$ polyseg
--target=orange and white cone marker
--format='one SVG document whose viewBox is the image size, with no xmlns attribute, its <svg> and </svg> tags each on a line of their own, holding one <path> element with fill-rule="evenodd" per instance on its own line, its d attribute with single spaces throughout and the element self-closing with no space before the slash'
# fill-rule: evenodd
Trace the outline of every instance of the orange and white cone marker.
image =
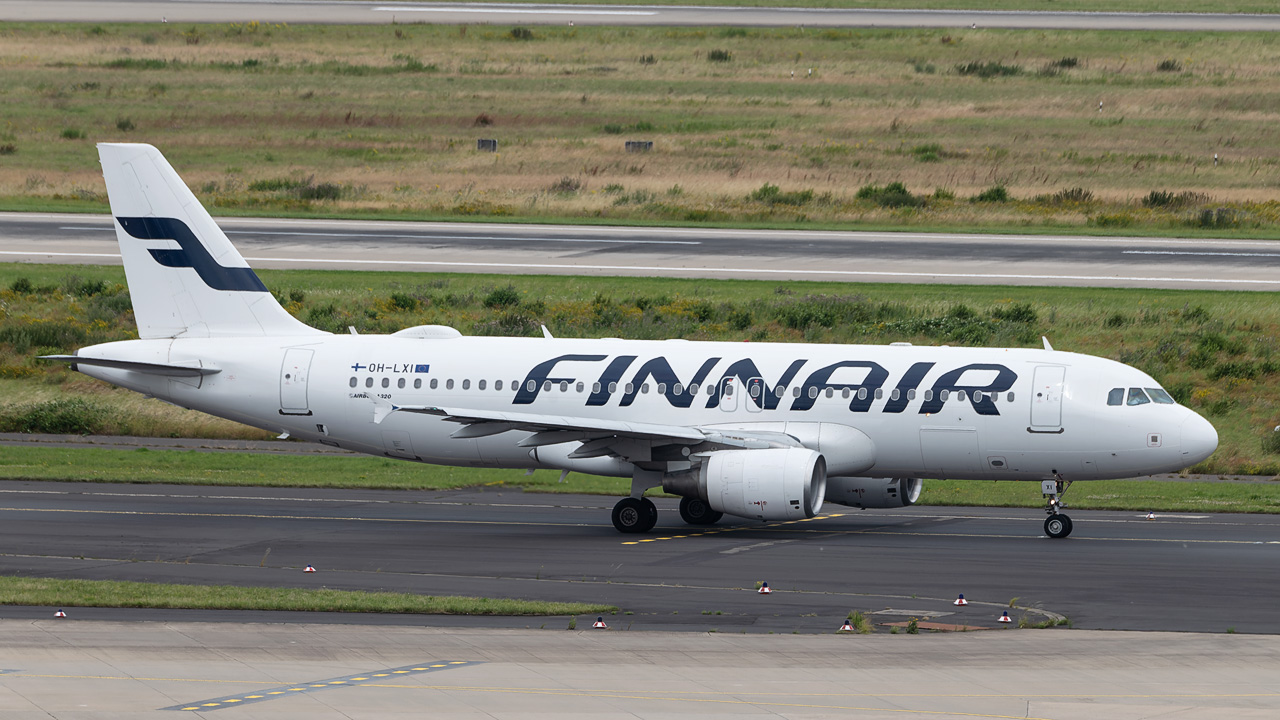
<svg viewBox="0 0 1280 720">
<path fill-rule="evenodd" d="M 607 629 L 607 625 L 603 620 L 603 616 L 598 616 L 592 627 L 598 629 Z"/>
<path fill-rule="evenodd" d="M 854 632 L 854 628 L 852 625 L 850 620 L 846 619 L 838 632 Z"/>
<path fill-rule="evenodd" d="M 969 603 L 965 598 L 962 593 L 957 596 L 959 597 L 953 602 L 953 606 L 967 606 Z"/>
<path fill-rule="evenodd" d="M 56 611 L 54 617 L 57 618 L 66 618 L 67 616 L 65 612 L 63 610 L 59 609 L 60 610 Z"/>
<path fill-rule="evenodd" d="M 771 594 L 772 591 L 767 582 L 763 582 L 758 590 L 758 594 Z"/>
<path fill-rule="evenodd" d="M 312 565 L 308 564 L 305 568 L 303 572 L 306 573 L 316 573 L 317 571 Z"/>
<path fill-rule="evenodd" d="M 1003 623 L 1011 623 L 1012 621 L 1007 611 L 1003 611 L 1002 616 L 998 620 L 998 622 Z"/>
</svg>

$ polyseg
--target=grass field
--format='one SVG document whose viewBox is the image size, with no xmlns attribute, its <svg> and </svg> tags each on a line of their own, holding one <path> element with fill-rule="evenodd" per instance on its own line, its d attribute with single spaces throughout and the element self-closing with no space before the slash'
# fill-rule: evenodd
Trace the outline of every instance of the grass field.
<svg viewBox="0 0 1280 720">
<path fill-rule="evenodd" d="M 1074 12 L 1221 13 L 1276 13 L 1275 4 L 1254 0 L 1215 3 L 1208 0 L 922 0 L 787 0 L 781 3 L 776 0 L 659 0 L 611 0 L 611 5 L 670 5 L 693 6 L 843 8 L 862 8 L 908 10 L 918 9 L 1011 10 Z M 557 4 L 602 4 L 597 0 L 557 0 Z M 501 3 L 520 3 L 528 0 L 489 0 Z M 415 0 L 390 0 L 394 2 L 410 3 Z"/>
<path fill-rule="evenodd" d="M 229 486 L 367 488 L 399 490 L 444 489 L 479 486 L 516 491 L 626 495 L 630 487 L 629 480 L 571 473 L 562 484 L 557 470 L 543 470 L 528 476 L 519 471 L 440 467 L 365 456 L 344 457 L 296 455 L 285 456 L 224 452 L 167 451 L 6 446 L 0 454 L 0 479 L 126 483 L 161 483 Z M 1176 480 L 1084 481 L 1073 486 L 1066 499 L 1071 508 L 1112 510 L 1280 513 L 1280 483 L 1195 482 Z M 946 480 L 926 482 L 920 505 L 1038 508 L 1044 505 L 1036 482 L 1020 483 Z M 825 512 L 862 512 L 829 504 Z"/>
<path fill-rule="evenodd" d="M 94 141 L 147 141 L 162 148 L 205 203 L 221 213 L 551 220 L 818 227 L 1017 228 L 1271 236 L 1279 219 L 1280 152 L 1271 134 L 1280 113 L 1280 43 L 1272 34 L 992 31 L 448 26 L 269 26 L 247 21 L 231 25 L 0 25 L 4 118 L 0 131 L 0 209 L 105 210 Z M 653 140 L 652 153 L 624 153 L 625 140 Z M 476 152 L 479 138 L 498 139 L 498 153 Z"/>
<path fill-rule="evenodd" d="M 1108 357 L 1139 367 L 1155 376 L 1179 401 L 1206 415 L 1220 432 L 1220 449 L 1194 472 L 1272 476 L 1280 473 L 1280 412 L 1275 401 L 1280 390 L 1280 306 L 1269 293 L 1079 288 L 1042 288 L 535 276 L 504 276 L 290 270 L 258 273 L 291 313 L 314 326 L 341 333 L 353 325 L 362 333 L 387 332 L 418 324 L 449 324 L 467 334 L 538 336 L 543 322 L 559 337 L 685 338 L 755 341 L 934 344 L 1037 347 L 1046 334 L 1057 348 Z M 121 267 L 0 264 L 0 431 L 269 438 L 268 434 L 142 398 L 34 358 L 38 355 L 71 351 L 83 345 L 133 337 L 135 330 Z"/>
<path fill-rule="evenodd" d="M 472 615 L 537 616 L 591 614 L 617 611 L 616 607 L 607 605 L 451 596 L 431 596 L 406 593 L 346 591 L 313 589 L 172 584 L 0 576 L 0 605 L 72 607 L 170 608 L 240 610 L 309 611 Z"/>
</svg>

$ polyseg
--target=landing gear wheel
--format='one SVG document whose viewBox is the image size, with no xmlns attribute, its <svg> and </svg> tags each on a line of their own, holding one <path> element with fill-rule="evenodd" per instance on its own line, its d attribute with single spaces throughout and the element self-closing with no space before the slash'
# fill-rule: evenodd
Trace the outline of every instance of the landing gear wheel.
<svg viewBox="0 0 1280 720">
<path fill-rule="evenodd" d="M 722 512 L 712 509 L 707 502 L 699 498 L 692 498 L 686 497 L 681 500 L 679 508 L 681 518 L 689 525 L 712 525 L 719 521 L 723 516 Z"/>
<path fill-rule="evenodd" d="M 1056 513 L 1049 516 L 1044 523 L 1044 529 L 1047 536 L 1055 539 L 1064 538 L 1070 535 L 1072 530 L 1072 521 L 1068 516 Z"/>
<path fill-rule="evenodd" d="M 649 499 L 628 497 L 621 500 L 616 504 L 612 512 L 612 522 L 618 531 L 624 533 L 646 533 L 655 526 L 657 519 L 657 508 Z"/>
</svg>

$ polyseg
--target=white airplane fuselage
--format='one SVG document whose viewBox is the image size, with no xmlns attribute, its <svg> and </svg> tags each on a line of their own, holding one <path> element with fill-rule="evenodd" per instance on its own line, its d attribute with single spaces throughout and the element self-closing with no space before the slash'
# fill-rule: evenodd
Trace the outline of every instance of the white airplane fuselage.
<svg viewBox="0 0 1280 720">
<path fill-rule="evenodd" d="M 362 335 L 335 335 L 306 341 L 271 339 L 191 339 L 127 341 L 84 348 L 78 354 L 172 364 L 200 361 L 219 367 L 222 372 L 198 378 L 167 378 L 111 368 L 80 366 L 84 373 L 183 406 L 253 426 L 361 452 L 437 464 L 498 468 L 564 467 L 566 463 L 542 464 L 517 442 L 529 434 L 514 430 L 480 438 L 454 438 L 459 425 L 437 418 L 395 413 L 375 423 L 376 397 L 393 405 L 430 405 L 691 426 L 782 431 L 782 423 L 831 423 L 857 428 L 874 444 L 874 465 L 858 473 L 865 476 L 1013 480 L 1124 478 L 1179 470 L 1203 459 L 1216 447 L 1216 432 L 1192 410 L 1176 404 L 1107 405 L 1110 390 L 1160 387 L 1149 375 L 1114 361 L 1068 352 L 1028 349 L 477 337 L 428 339 Z M 650 372 L 655 360 L 671 369 L 677 380 L 663 383 Z M 566 356 L 590 359 L 561 359 L 546 372 L 535 371 L 543 363 Z M 754 397 L 749 386 L 751 377 L 762 378 Z M 722 389 L 727 379 L 736 389 L 727 396 Z M 943 377 L 966 367 L 954 382 Z M 759 372 L 741 372 L 746 360 Z"/>
</svg>

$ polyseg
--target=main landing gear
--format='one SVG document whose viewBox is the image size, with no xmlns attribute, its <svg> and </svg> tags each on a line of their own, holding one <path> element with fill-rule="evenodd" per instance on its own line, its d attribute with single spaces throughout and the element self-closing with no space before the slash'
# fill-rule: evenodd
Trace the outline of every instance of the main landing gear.
<svg viewBox="0 0 1280 720">
<path fill-rule="evenodd" d="M 1060 513 L 1060 509 L 1068 507 L 1061 501 L 1061 497 L 1071 485 L 1071 481 L 1062 479 L 1060 475 L 1056 475 L 1058 479 L 1042 481 L 1042 493 L 1046 498 L 1046 512 L 1048 516 L 1044 524 L 1044 531 L 1047 536 L 1055 539 L 1064 538 L 1070 535 L 1073 525 L 1071 520 L 1067 515 Z"/>
<path fill-rule="evenodd" d="M 644 533 L 649 531 L 655 526 L 658 516 L 658 512 L 655 504 L 647 498 L 626 497 L 619 501 L 615 506 L 612 512 L 612 523 L 618 531 L 624 533 Z"/>
<path fill-rule="evenodd" d="M 723 517 L 723 513 L 710 507 L 708 503 L 698 498 L 683 497 L 680 503 L 679 509 L 681 517 L 688 525 L 713 525 Z"/>
</svg>

